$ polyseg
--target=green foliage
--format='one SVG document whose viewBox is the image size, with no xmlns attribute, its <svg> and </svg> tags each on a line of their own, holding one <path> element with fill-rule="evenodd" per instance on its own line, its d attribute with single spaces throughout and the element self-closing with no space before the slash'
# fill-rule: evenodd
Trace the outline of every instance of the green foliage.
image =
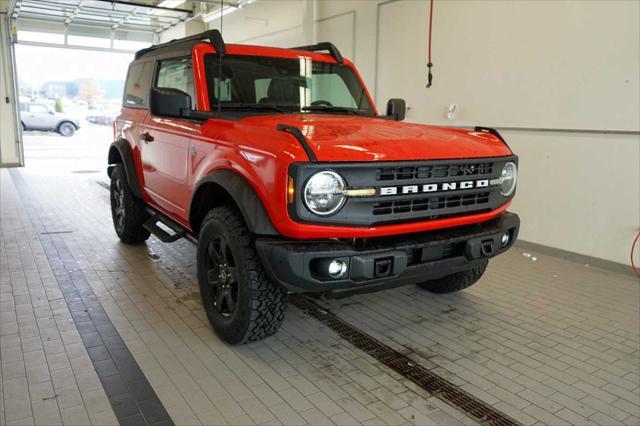
<svg viewBox="0 0 640 426">
<path fill-rule="evenodd" d="M 55 102 L 55 110 L 57 113 L 61 113 L 64 112 L 62 102 L 60 98 L 57 98 Z"/>
</svg>

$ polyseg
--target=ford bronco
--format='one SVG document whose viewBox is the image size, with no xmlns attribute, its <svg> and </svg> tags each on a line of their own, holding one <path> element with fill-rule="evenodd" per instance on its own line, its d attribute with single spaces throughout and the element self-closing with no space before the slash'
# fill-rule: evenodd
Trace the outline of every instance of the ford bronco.
<svg viewBox="0 0 640 426">
<path fill-rule="evenodd" d="M 289 49 L 225 44 L 220 33 L 214 30 L 140 50 L 128 70 L 122 111 L 114 122 L 115 139 L 108 153 L 112 214 L 116 233 L 125 244 L 143 243 L 152 234 L 167 243 L 184 237 L 197 244 L 197 273 L 203 304 L 214 331 L 229 344 L 261 339 L 276 332 L 284 318 L 288 293 L 311 293 L 333 298 L 411 284 L 438 294 L 461 290 L 480 280 L 490 259 L 511 247 L 519 231 L 519 217 L 506 211 L 516 190 L 518 159 L 495 130 L 481 127 L 471 130 L 402 123 L 406 111 L 404 100 L 390 99 L 384 115 L 379 114 L 356 68 L 329 42 Z"/>
</svg>

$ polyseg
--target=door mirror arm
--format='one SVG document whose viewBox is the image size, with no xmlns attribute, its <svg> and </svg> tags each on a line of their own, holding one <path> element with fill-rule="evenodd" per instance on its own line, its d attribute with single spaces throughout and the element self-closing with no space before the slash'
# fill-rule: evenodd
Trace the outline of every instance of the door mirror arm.
<svg viewBox="0 0 640 426">
<path fill-rule="evenodd" d="M 403 121 L 406 115 L 406 103 L 404 99 L 394 98 L 389 100 L 387 103 L 386 114 L 386 118 L 397 121 Z"/>
</svg>

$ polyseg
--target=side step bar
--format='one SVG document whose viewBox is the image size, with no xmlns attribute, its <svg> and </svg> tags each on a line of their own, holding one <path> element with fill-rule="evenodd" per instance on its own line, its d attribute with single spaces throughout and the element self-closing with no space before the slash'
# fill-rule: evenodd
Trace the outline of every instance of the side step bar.
<svg viewBox="0 0 640 426">
<path fill-rule="evenodd" d="M 186 236 L 186 231 L 179 225 L 163 215 L 149 209 L 151 216 L 142 226 L 163 242 L 168 243 L 174 242 Z M 166 231 L 158 225 L 158 221 L 166 227 L 170 229 L 172 233 Z"/>
</svg>

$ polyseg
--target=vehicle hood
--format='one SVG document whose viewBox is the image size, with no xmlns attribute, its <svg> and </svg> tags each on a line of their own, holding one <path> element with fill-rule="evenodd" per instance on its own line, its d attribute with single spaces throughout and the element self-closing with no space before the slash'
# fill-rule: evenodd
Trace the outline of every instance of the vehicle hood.
<svg viewBox="0 0 640 426">
<path fill-rule="evenodd" d="M 396 161 L 459 158 L 470 158 L 493 157 L 511 155 L 511 151 L 506 144 L 493 134 L 461 129 L 446 128 L 427 125 L 406 123 L 381 118 L 348 116 L 324 114 L 293 114 L 295 115 L 256 116 L 240 120 L 246 125 L 264 127 L 273 130 L 281 123 L 299 128 L 319 161 L 333 162 L 344 161 Z"/>
</svg>

